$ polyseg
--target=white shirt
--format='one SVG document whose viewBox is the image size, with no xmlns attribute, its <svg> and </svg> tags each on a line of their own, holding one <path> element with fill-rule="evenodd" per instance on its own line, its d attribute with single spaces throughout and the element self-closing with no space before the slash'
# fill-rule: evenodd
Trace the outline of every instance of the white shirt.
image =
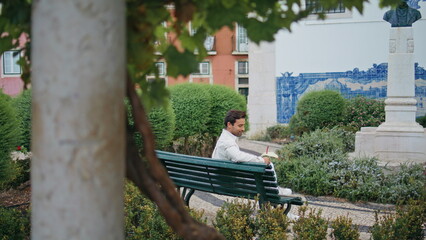
<svg viewBox="0 0 426 240">
<path fill-rule="evenodd" d="M 233 162 L 253 162 L 264 163 L 263 158 L 248 153 L 242 152 L 237 144 L 237 137 L 230 132 L 225 129 L 224 128 L 217 142 L 214 150 L 212 156 L 213 159 L 229 160 Z"/>
</svg>

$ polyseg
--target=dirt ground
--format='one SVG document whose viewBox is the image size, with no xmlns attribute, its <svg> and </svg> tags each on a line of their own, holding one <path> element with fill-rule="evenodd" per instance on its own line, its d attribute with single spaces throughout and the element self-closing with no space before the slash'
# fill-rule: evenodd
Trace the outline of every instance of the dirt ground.
<svg viewBox="0 0 426 240">
<path fill-rule="evenodd" d="M 29 181 L 27 182 L 22 184 L 22 185 L 15 189 L 11 189 L 4 191 L 0 192 L 0 206 L 3 207 L 12 207 L 16 209 L 28 209 L 31 197 L 31 186 Z"/>
</svg>

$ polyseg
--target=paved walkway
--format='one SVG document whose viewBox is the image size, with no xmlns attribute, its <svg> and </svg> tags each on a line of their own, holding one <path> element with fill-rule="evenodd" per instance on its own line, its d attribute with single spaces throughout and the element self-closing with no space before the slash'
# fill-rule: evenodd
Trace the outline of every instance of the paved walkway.
<svg viewBox="0 0 426 240">
<path fill-rule="evenodd" d="M 365 240 L 370 239 L 369 228 L 375 223 L 375 211 L 379 210 L 384 211 L 393 209 L 393 205 L 388 205 L 369 203 L 352 203 L 342 199 L 338 199 L 330 197 L 314 197 L 295 193 L 296 196 L 299 196 L 308 201 L 308 206 L 322 211 L 322 216 L 326 219 L 332 220 L 339 216 L 346 216 L 350 217 L 355 225 L 357 225 L 360 233 L 360 239 Z M 227 201 L 232 201 L 233 198 L 219 195 L 201 192 L 197 191 L 191 199 L 190 207 L 196 209 L 203 209 L 209 222 L 213 221 L 216 211 Z M 277 144 L 253 141 L 241 138 L 238 143 L 241 149 L 245 151 L 257 154 L 260 154 L 266 151 L 266 147 L 269 147 L 269 151 L 275 151 L 281 148 L 281 146 Z M 294 214 L 298 214 L 298 206 L 293 206 L 290 212 Z"/>
</svg>

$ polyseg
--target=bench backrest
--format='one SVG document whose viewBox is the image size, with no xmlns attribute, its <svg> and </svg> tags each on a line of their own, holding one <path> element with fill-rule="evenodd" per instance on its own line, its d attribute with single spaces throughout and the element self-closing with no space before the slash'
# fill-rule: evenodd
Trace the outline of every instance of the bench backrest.
<svg viewBox="0 0 426 240">
<path fill-rule="evenodd" d="M 185 187 L 198 190 L 236 197 L 247 197 L 252 199 L 258 195 L 260 204 L 262 204 L 264 201 L 275 202 L 280 199 L 277 188 L 277 184 L 271 171 L 265 171 L 267 165 L 260 163 L 235 163 L 225 160 L 218 160 L 214 159 L 173 153 L 161 151 L 157 151 L 157 155 L 167 169 L 170 177 L 178 187 Z"/>
</svg>

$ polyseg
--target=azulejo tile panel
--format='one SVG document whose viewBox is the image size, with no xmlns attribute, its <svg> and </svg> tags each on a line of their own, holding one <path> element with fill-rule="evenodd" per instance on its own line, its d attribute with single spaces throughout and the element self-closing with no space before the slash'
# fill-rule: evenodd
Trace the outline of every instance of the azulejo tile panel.
<svg viewBox="0 0 426 240">
<path fill-rule="evenodd" d="M 328 89 L 338 90 L 346 98 L 350 98 L 362 95 L 370 98 L 379 99 L 386 98 L 387 88 L 387 63 L 373 64 L 373 67 L 365 71 L 360 71 L 357 67 L 350 71 L 342 72 L 306 73 L 302 73 L 297 76 L 292 76 L 292 73 L 287 72 L 278 77 L 276 82 L 277 86 L 277 123 L 289 123 L 290 119 L 295 113 L 298 100 L 306 93 L 310 91 Z M 426 114 L 426 70 L 415 62 L 415 97 L 417 101 L 417 116 L 422 116 Z"/>
</svg>

